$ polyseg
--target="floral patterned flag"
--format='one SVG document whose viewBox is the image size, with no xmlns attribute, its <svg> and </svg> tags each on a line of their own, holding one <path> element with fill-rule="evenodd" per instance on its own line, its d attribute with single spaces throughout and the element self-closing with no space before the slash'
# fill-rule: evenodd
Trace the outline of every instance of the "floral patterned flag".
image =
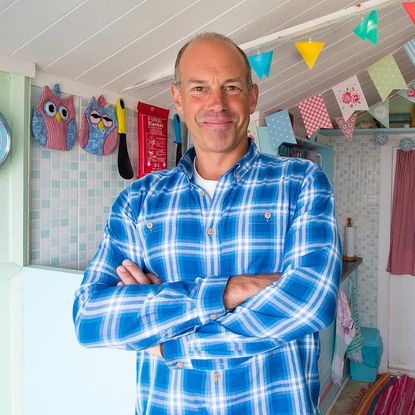
<svg viewBox="0 0 415 415">
<path fill-rule="evenodd" d="M 345 136 L 348 141 L 352 141 L 354 127 L 357 116 L 357 113 L 355 113 L 351 115 L 347 121 L 341 116 L 335 117 L 335 120 L 339 127 L 341 129 Z"/>
<path fill-rule="evenodd" d="M 399 95 L 405 98 L 413 103 L 415 103 L 415 82 L 413 82 L 409 84 L 408 89 L 403 89 L 399 91 Z"/>
<path fill-rule="evenodd" d="M 389 128 L 389 102 L 387 99 L 385 102 L 381 102 L 371 107 L 370 108 L 368 112 L 377 120 L 381 123 L 386 127 Z"/>
<path fill-rule="evenodd" d="M 320 128 L 333 128 L 328 112 L 323 99 L 322 95 L 319 94 L 300 102 L 298 105 L 301 115 L 303 119 L 307 134 L 308 137 L 312 137 L 315 132 Z"/>
<path fill-rule="evenodd" d="M 343 116 L 344 120 L 347 121 L 355 111 L 360 110 L 368 110 L 368 105 L 364 96 L 359 82 L 357 76 L 354 76 L 332 88 Z"/>
</svg>

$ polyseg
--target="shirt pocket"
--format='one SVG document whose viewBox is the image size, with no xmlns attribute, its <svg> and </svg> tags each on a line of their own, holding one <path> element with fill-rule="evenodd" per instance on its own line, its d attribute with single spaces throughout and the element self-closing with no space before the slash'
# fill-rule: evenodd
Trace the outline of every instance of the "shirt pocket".
<svg viewBox="0 0 415 415">
<path fill-rule="evenodd" d="M 182 280 L 194 280 L 196 277 L 204 275 L 204 256 L 205 250 L 201 243 L 201 226 L 198 220 L 193 217 L 184 215 L 180 217 L 167 216 L 163 218 L 151 219 L 146 219 L 138 224 L 141 242 L 143 247 L 143 259 L 147 270 L 154 273 L 158 276 L 165 282 L 170 282 Z"/>
</svg>

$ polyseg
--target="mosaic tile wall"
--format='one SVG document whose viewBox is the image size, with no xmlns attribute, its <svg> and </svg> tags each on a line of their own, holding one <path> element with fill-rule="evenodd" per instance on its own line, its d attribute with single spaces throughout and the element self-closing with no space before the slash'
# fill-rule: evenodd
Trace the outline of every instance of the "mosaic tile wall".
<svg viewBox="0 0 415 415">
<path fill-rule="evenodd" d="M 364 259 L 358 270 L 359 282 L 359 308 L 362 325 L 377 327 L 377 315 L 378 237 L 379 197 L 380 146 L 374 144 L 372 135 L 355 135 L 352 142 L 347 142 L 343 136 L 331 138 L 334 151 L 334 188 L 336 196 L 336 206 L 337 218 L 343 241 L 344 237 L 344 228 L 348 217 L 351 217 L 356 228 L 356 254 Z"/>
<path fill-rule="evenodd" d="M 30 216 L 30 263 L 70 269 L 84 269 L 92 258 L 101 239 L 110 208 L 115 198 L 130 182 L 121 178 L 118 173 L 117 164 L 117 149 L 108 156 L 98 156 L 83 151 L 77 141 L 70 151 L 59 151 L 43 148 L 31 138 L 31 164 L 30 173 L 31 177 Z M 135 111 L 127 109 L 126 114 L 128 151 L 134 171 L 136 171 L 137 159 L 137 128 Z M 77 124 L 78 128 L 80 119 L 89 101 L 89 97 L 75 97 L 75 107 Z M 172 137 L 169 137 L 168 155 L 168 167 L 173 166 L 175 158 L 175 145 Z M 35 107 L 42 93 L 42 88 L 33 86 L 32 91 L 31 106 Z"/>
</svg>

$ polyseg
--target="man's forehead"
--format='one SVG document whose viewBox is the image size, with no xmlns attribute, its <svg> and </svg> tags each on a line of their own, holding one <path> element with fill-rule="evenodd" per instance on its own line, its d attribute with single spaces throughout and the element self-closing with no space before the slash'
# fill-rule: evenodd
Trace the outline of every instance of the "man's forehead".
<svg viewBox="0 0 415 415">
<path fill-rule="evenodd" d="M 231 44 L 222 40 L 212 39 L 206 40 L 196 40 L 189 45 L 183 53 L 180 64 L 185 63 L 186 67 L 190 62 L 196 66 L 211 67 L 211 68 L 215 67 L 220 68 L 221 66 L 225 67 L 234 65 L 239 66 L 238 64 L 244 67 L 244 59 L 235 47 Z"/>
</svg>

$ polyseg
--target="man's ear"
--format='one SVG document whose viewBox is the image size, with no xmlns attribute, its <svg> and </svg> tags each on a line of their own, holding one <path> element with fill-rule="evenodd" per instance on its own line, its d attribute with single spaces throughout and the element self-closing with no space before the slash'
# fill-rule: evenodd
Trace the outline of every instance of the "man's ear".
<svg viewBox="0 0 415 415">
<path fill-rule="evenodd" d="M 255 83 L 250 90 L 249 104 L 250 110 L 250 114 L 254 113 L 257 105 L 259 92 L 257 83 L 256 85 Z"/>
<path fill-rule="evenodd" d="M 181 99 L 180 90 L 175 83 L 171 83 L 170 88 L 171 93 L 176 110 L 179 114 L 183 114 L 182 100 Z"/>
</svg>

